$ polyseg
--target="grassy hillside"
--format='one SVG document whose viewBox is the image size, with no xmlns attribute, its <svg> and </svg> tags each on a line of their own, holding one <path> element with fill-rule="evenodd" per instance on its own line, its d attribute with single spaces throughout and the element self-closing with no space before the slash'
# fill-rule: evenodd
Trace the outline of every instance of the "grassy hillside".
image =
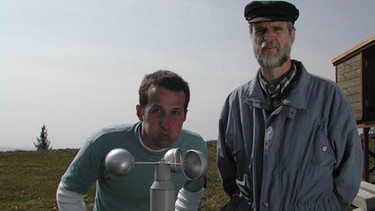
<svg viewBox="0 0 375 211">
<path fill-rule="evenodd" d="M 64 150 L 55 150 L 38 152 L 32 151 L 0 152 L 0 210 L 27 210 L 44 211 L 57 210 L 55 198 L 56 189 L 61 177 L 78 151 L 77 149 L 68 149 Z M 218 210 L 228 200 L 223 191 L 218 177 L 215 158 L 216 150 L 216 142 L 208 142 L 208 158 L 209 166 L 207 174 L 208 180 L 207 188 L 203 197 L 202 210 Z M 87 196 L 85 200 L 89 210 L 91 210 L 94 197 L 95 188 L 94 186 Z"/>
</svg>

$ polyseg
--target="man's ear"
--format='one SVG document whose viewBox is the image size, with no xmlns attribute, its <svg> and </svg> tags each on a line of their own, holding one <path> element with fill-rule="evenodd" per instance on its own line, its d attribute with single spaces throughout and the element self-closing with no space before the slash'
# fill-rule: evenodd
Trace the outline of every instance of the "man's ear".
<svg viewBox="0 0 375 211">
<path fill-rule="evenodd" d="M 292 30 L 291 34 L 291 38 L 293 44 L 294 43 L 296 30 Z"/>
<path fill-rule="evenodd" d="M 184 121 L 185 121 L 187 117 L 188 110 L 187 109 L 185 110 Z"/>
<path fill-rule="evenodd" d="M 143 110 L 139 104 L 137 105 L 136 106 L 136 114 L 139 120 L 142 121 L 143 121 Z"/>
</svg>

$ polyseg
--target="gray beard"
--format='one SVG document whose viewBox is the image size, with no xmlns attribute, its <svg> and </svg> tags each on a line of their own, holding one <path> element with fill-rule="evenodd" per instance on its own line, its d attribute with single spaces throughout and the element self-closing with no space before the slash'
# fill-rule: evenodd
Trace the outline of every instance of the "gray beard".
<svg viewBox="0 0 375 211">
<path fill-rule="evenodd" d="M 270 57 L 264 56 L 261 54 L 260 53 L 257 57 L 257 60 L 260 66 L 265 69 L 270 70 L 279 67 L 286 62 L 289 58 L 289 56 L 285 54 L 280 56 Z"/>
<path fill-rule="evenodd" d="M 259 48 L 257 50 L 254 42 L 253 44 L 253 48 L 254 54 L 260 66 L 265 69 L 270 70 L 279 67 L 285 63 L 290 58 L 290 54 L 292 45 L 292 42 L 290 41 L 285 49 L 274 56 L 268 56 L 262 53 L 262 49 L 267 46 L 263 43 L 261 43 Z M 281 48 L 277 44 L 273 44 L 277 46 L 280 51 Z"/>
</svg>

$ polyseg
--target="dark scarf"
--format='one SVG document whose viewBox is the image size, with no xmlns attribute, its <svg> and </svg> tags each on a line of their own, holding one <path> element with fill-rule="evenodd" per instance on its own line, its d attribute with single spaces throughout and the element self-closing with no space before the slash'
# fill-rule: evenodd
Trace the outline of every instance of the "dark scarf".
<svg viewBox="0 0 375 211">
<path fill-rule="evenodd" d="M 267 102 L 269 106 L 269 109 L 265 109 L 268 115 L 274 111 L 288 95 L 290 92 L 295 86 L 298 80 L 300 71 L 297 70 L 296 66 L 292 61 L 292 65 L 290 70 L 277 79 L 271 82 L 267 82 L 259 71 L 258 75 L 260 83 L 261 86 L 266 98 Z"/>
</svg>

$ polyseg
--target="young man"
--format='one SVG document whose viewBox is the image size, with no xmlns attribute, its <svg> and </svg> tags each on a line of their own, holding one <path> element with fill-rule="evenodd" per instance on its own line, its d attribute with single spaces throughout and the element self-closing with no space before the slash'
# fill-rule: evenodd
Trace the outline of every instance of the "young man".
<svg viewBox="0 0 375 211">
<path fill-rule="evenodd" d="M 347 210 L 358 191 L 362 172 L 362 155 L 361 146 L 352 109 L 344 94 L 335 83 L 308 73 L 302 63 L 296 60 L 291 60 L 290 54 L 295 35 L 294 23 L 299 15 L 298 9 L 290 3 L 281 1 L 254 1 L 245 6 L 244 14 L 249 25 L 254 54 L 260 66 L 257 76 L 252 80 L 236 89 L 226 99 L 219 122 L 218 155 L 218 166 L 224 189 L 231 199 L 221 210 L 245 210 L 290 211 L 295 210 L 318 211 Z"/>
<path fill-rule="evenodd" d="M 60 211 L 76 211 L 85 210 L 84 196 L 96 181 L 96 195 L 94 209 L 98 211 L 103 210 L 150 210 L 150 188 L 154 180 L 155 165 L 136 166 L 127 176 L 119 177 L 111 174 L 104 164 L 104 160 L 109 151 L 116 148 L 123 148 L 130 152 L 136 162 L 157 162 L 161 160 L 166 152 L 170 149 L 179 147 L 182 153 L 190 149 L 194 149 L 200 151 L 206 155 L 206 145 L 203 139 L 198 134 L 181 129 L 186 118 L 190 96 L 188 83 L 175 73 L 170 71 L 157 71 L 144 77 L 139 90 L 139 103 L 136 107 L 136 113 L 140 121 L 134 124 L 104 129 L 90 138 L 80 150 L 62 178 L 57 191 L 57 202 Z M 203 191 L 203 177 L 190 182 L 181 172 L 172 174 L 172 180 L 178 193 L 177 200 L 175 204 L 176 210 L 197 210 Z"/>
</svg>

